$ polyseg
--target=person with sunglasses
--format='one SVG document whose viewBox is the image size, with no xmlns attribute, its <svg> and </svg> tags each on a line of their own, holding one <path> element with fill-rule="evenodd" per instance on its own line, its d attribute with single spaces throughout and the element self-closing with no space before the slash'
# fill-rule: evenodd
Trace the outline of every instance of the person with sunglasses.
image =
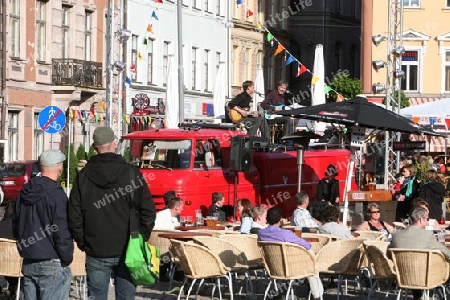
<svg viewBox="0 0 450 300">
<path fill-rule="evenodd" d="M 383 233 L 387 236 L 393 232 L 395 230 L 393 226 L 388 223 L 381 220 L 380 221 L 381 214 L 379 205 L 375 203 L 371 203 L 369 204 L 368 205 L 367 212 L 368 220 L 359 225 L 357 228 L 358 231 L 362 231 L 366 230 L 382 232 Z"/>
</svg>

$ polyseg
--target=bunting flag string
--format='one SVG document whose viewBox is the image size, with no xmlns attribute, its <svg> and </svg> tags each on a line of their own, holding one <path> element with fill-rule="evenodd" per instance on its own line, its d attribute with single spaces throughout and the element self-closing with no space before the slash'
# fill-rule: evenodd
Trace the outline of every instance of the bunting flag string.
<svg viewBox="0 0 450 300">
<path fill-rule="evenodd" d="M 312 86 L 319 81 L 318 77 L 304 65 L 291 53 L 285 48 L 282 44 L 270 31 L 262 22 L 258 20 L 257 22 L 257 26 L 260 31 L 264 31 L 267 33 L 266 38 L 273 48 L 275 42 L 277 43 L 277 47 L 274 53 L 274 57 L 284 51 L 285 53 L 285 66 L 292 64 L 294 62 L 298 62 L 298 69 L 297 73 L 295 77 L 298 77 L 306 72 L 312 75 L 311 83 L 311 87 Z M 327 94 L 332 91 L 336 94 L 336 102 L 339 102 L 346 98 L 342 95 L 331 87 L 325 83 L 324 93 Z M 248 17 L 248 12 L 251 12 L 250 9 L 243 0 L 236 0 L 237 5 L 243 4 L 246 11 L 246 17 Z"/>
</svg>

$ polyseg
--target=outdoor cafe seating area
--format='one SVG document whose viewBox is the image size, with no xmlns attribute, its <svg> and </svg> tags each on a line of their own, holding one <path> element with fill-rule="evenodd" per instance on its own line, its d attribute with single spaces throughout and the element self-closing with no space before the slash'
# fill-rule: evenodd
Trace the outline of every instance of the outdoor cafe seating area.
<svg viewBox="0 0 450 300">
<path fill-rule="evenodd" d="M 263 289 L 257 296 L 264 294 L 264 300 L 281 293 L 284 299 L 287 294 L 294 295 L 301 284 L 308 286 L 308 282 L 302 280 L 318 271 L 324 286 L 337 285 L 337 299 L 345 296 L 350 287 L 361 292 L 361 297 L 367 299 L 386 294 L 393 294 L 407 291 L 411 298 L 411 290 L 424 290 L 424 297 L 429 297 L 431 291 L 442 297 L 450 274 L 450 267 L 443 254 L 438 251 L 403 249 L 390 250 L 383 234 L 372 231 L 353 231 L 354 239 L 344 239 L 339 237 L 311 232 L 298 233 L 292 226 L 285 226 L 312 244 L 312 251 L 307 251 L 302 247 L 293 244 L 280 242 L 259 242 L 256 235 L 241 234 L 224 223 L 217 226 L 180 227 L 173 231 L 161 230 L 153 230 L 149 243 L 161 248 L 161 261 L 171 264 L 169 291 L 174 287 L 173 276 L 175 269 L 184 270 L 184 280 L 180 289 L 180 295 L 185 295 L 187 299 L 202 290 L 204 285 L 214 285 L 215 297 L 225 294 L 225 299 L 233 299 L 233 295 L 246 295 L 251 299 L 256 299 L 256 291 Z M 219 278 L 226 278 L 224 291 L 219 291 L 214 284 Z M 446 239 L 446 245 L 450 248 L 450 234 Z M 404 226 L 398 225 L 397 230 L 402 230 Z M 310 297 L 307 293 L 301 297 Z"/>
</svg>

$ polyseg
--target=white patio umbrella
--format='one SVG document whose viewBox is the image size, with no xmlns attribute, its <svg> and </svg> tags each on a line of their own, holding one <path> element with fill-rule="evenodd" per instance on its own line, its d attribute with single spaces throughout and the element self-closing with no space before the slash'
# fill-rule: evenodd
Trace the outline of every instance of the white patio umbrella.
<svg viewBox="0 0 450 300">
<path fill-rule="evenodd" d="M 325 98 L 325 77 L 324 62 L 323 49 L 323 45 L 317 44 L 315 51 L 315 57 L 313 69 L 314 76 L 319 80 L 313 85 L 311 85 L 311 90 L 312 100 L 311 104 L 312 106 L 326 103 Z M 315 131 L 317 133 L 322 133 L 325 131 L 326 123 L 320 122 L 316 122 Z"/>
<path fill-rule="evenodd" d="M 252 108 L 254 112 L 255 110 L 256 112 L 258 103 L 262 102 L 264 100 L 265 88 L 264 81 L 263 70 L 262 68 L 258 68 L 256 74 L 255 87 L 254 91 L 259 92 L 254 94 L 253 102 L 253 106 Z M 258 94 L 259 93 L 262 93 L 262 96 Z"/>
<path fill-rule="evenodd" d="M 167 86 L 166 84 L 166 124 L 167 128 L 178 128 L 179 118 L 179 113 L 178 88 L 178 75 L 177 62 L 175 56 L 171 55 L 168 59 Z"/>
<path fill-rule="evenodd" d="M 217 119 L 224 119 L 225 117 L 225 103 L 226 89 L 225 91 L 226 86 L 225 69 L 225 64 L 224 62 L 220 62 L 218 71 L 216 77 L 214 88 L 213 96 L 214 114 L 214 118 Z"/>
</svg>

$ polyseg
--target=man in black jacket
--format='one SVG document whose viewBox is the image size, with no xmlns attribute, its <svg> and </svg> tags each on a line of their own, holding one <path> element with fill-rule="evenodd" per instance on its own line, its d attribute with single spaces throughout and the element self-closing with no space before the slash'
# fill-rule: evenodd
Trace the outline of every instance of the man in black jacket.
<svg viewBox="0 0 450 300">
<path fill-rule="evenodd" d="M 73 259 L 73 253 L 74 247 L 68 224 L 68 200 L 64 191 L 56 181 L 63 171 L 63 162 L 66 158 L 64 154 L 57 150 L 46 150 L 40 156 L 41 176 L 33 177 L 22 189 L 16 201 L 13 216 L 13 234 L 17 242 L 17 247 L 23 259 L 22 272 L 24 276 L 24 283 L 23 287 L 24 299 L 53 299 L 57 300 L 69 298 L 71 277 L 71 272 L 69 266 Z"/>
<path fill-rule="evenodd" d="M 114 278 L 115 286 L 115 299 L 119 300 L 124 299 L 130 300 L 135 299 L 135 292 L 136 288 L 131 281 L 130 275 L 124 263 L 126 249 L 129 238 L 129 225 L 130 205 L 132 200 L 131 193 L 133 193 L 134 205 L 136 209 L 136 215 L 144 240 L 148 240 L 154 225 L 156 215 L 154 202 L 152 198 L 147 184 L 139 170 L 125 162 L 121 155 L 115 154 L 117 143 L 113 130 L 109 127 L 97 127 L 93 134 L 93 145 L 98 154 L 92 157 L 86 165 L 78 174 L 74 182 L 70 196 L 69 218 L 71 231 L 78 246 L 81 250 L 86 252 L 86 263 L 88 290 L 88 296 L 100 300 L 107 299 L 111 273 Z"/>
</svg>

